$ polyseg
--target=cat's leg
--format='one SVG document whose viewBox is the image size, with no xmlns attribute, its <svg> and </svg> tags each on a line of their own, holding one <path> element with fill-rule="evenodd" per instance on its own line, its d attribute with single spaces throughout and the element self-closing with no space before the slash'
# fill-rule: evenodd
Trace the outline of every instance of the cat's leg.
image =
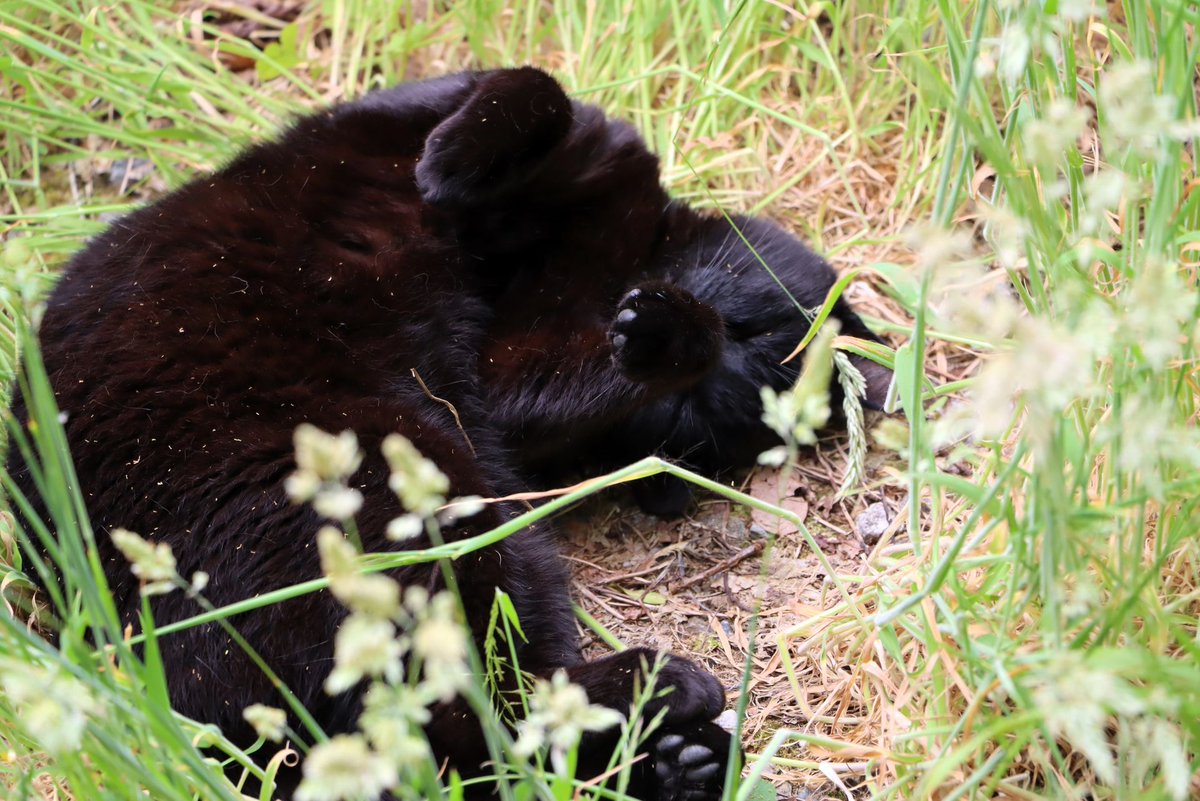
<svg viewBox="0 0 1200 801">
<path fill-rule="evenodd" d="M 571 103 L 557 82 L 547 74 L 531 67 L 482 73 L 466 101 L 430 133 L 415 172 L 418 187 L 426 203 L 445 208 L 476 208 L 509 195 L 526 182 L 541 159 L 564 138 L 571 124 Z"/>
<path fill-rule="evenodd" d="M 693 662 L 682 657 L 666 655 L 657 675 L 654 697 L 646 704 L 645 715 L 650 718 L 664 710 L 666 723 L 686 723 L 698 720 L 710 720 L 723 710 L 725 699 L 724 690 L 716 678 Z M 568 677 L 587 691 L 590 702 L 627 712 L 629 705 L 644 687 L 647 673 L 661 654 L 653 649 L 639 647 L 616 653 L 600 659 L 567 666 Z"/>
<path fill-rule="evenodd" d="M 706 801 L 720 797 L 731 742 L 727 732 L 710 722 L 724 707 L 725 693 L 717 679 L 689 660 L 669 655 L 659 668 L 652 693 L 643 706 L 642 719 L 647 723 L 661 715 L 661 722 L 636 748 L 637 758 L 630 770 L 629 795 L 647 801 Z M 520 669 L 546 679 L 559 669 L 586 691 L 589 701 L 628 715 L 647 684 L 646 673 L 660 656 L 654 649 L 635 648 L 590 662 L 580 661 L 573 653 L 570 607 L 561 603 L 553 613 L 528 614 L 529 600 L 542 607 L 542 599 L 513 598 L 527 609 L 521 613 L 521 624 L 531 641 L 518 648 Z M 432 708 L 426 732 L 439 758 L 446 759 L 465 776 L 483 776 L 491 771 L 485 764 L 490 757 L 477 716 L 466 701 L 459 698 Z M 586 734 L 579 750 L 577 777 L 584 781 L 606 773 L 620 739 L 619 728 Z M 561 566 L 554 565 L 548 578 L 537 571 L 526 573 L 525 555 L 518 550 L 509 550 L 504 561 L 522 573 L 531 593 L 541 591 L 535 584 L 541 579 L 556 580 Z M 510 671 L 494 677 L 502 692 L 514 692 L 518 683 Z M 555 597 L 567 598 L 564 587 Z"/>
<path fill-rule="evenodd" d="M 567 590 L 562 586 L 548 598 L 542 584 L 557 586 L 563 575 L 561 561 L 547 562 L 548 551 L 531 554 L 545 539 L 537 534 L 531 543 L 508 550 L 505 562 L 520 579 L 525 592 L 514 597 L 528 641 L 518 648 L 520 670 L 545 679 L 563 669 L 570 680 L 584 688 L 590 703 L 605 706 L 628 715 L 647 687 L 647 673 L 661 659 L 652 691 L 647 692 L 641 716 L 647 724 L 661 715 L 661 723 L 636 748 L 638 759 L 631 768 L 629 790 L 632 797 L 654 801 L 719 799 L 731 743 L 729 735 L 710 721 L 724 709 L 725 693 L 718 679 L 690 660 L 647 648 L 634 648 L 591 661 L 582 661 L 578 654 L 573 613 L 566 602 Z M 617 728 L 587 734 L 579 750 L 578 778 L 585 780 L 606 773 L 619 740 L 621 732 Z M 435 711 L 430 730 L 440 739 L 454 741 L 452 748 L 479 748 L 461 736 L 465 710 L 458 701 L 455 706 Z M 459 764 L 479 764 L 487 755 L 479 752 L 460 755 Z M 501 686 L 515 689 L 515 677 L 500 676 Z"/>
<path fill-rule="evenodd" d="M 521 261 L 559 262 L 581 272 L 624 270 L 645 256 L 658 231 L 659 217 L 668 200 L 659 183 L 658 162 L 630 124 L 608 119 L 598 108 L 571 100 L 551 75 L 527 67 L 480 73 L 472 91 L 459 108 L 430 132 L 414 174 L 423 200 L 447 219 L 459 245 L 485 262 L 480 266 L 493 271 L 505 269 L 487 257 L 520 255 Z"/>
<path fill-rule="evenodd" d="M 609 330 L 613 363 L 623 377 L 641 386 L 643 395 L 662 397 L 679 390 L 685 390 L 701 381 L 720 361 L 725 332 L 724 322 L 718 312 L 683 289 L 666 282 L 646 282 L 631 290 L 622 300 Z M 674 475 L 660 474 L 633 484 L 634 495 L 643 511 L 661 517 L 678 517 L 691 505 L 693 492 L 690 484 Z"/>
<path fill-rule="evenodd" d="M 634 751 L 634 758 L 629 768 L 626 792 L 631 797 L 648 801 L 716 801 L 722 797 L 729 758 L 731 738 L 728 732 L 712 721 L 696 721 L 682 724 L 663 724 L 646 736 Z M 611 758 L 618 743 L 616 731 L 585 735 L 580 746 L 578 777 L 599 776 L 622 766 Z M 609 785 L 615 785 L 616 781 L 610 778 Z"/>
</svg>

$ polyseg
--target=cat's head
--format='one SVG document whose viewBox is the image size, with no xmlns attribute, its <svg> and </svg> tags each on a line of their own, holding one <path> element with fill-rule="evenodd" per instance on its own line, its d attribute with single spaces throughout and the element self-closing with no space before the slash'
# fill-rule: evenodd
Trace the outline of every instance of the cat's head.
<svg viewBox="0 0 1200 801">
<path fill-rule="evenodd" d="M 673 254 L 680 286 L 717 310 L 725 324 L 727 345 L 743 355 L 745 374 L 779 391 L 794 382 L 803 358 L 788 358 L 807 335 L 838 280 L 833 269 L 799 239 L 769 220 L 741 215 L 706 215 L 681 222 L 680 248 Z M 881 341 L 843 298 L 837 298 L 826 320 L 836 320 L 841 338 L 838 342 L 865 380 L 864 406 L 883 410 L 893 371 L 850 350 L 857 345 L 870 345 Z"/>
</svg>

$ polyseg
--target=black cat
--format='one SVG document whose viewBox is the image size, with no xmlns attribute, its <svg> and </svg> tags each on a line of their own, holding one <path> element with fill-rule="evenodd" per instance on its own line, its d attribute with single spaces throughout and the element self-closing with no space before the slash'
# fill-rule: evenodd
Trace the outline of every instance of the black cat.
<svg viewBox="0 0 1200 801">
<path fill-rule="evenodd" d="M 397 87 L 302 119 L 276 140 L 251 148 L 231 164 L 120 220 L 74 259 L 49 301 L 39 336 L 93 524 L 102 533 L 120 525 L 173 546 L 183 576 L 202 569 L 212 577 L 206 593 L 219 606 L 318 575 L 316 512 L 287 502 L 282 481 L 294 468 L 291 432 L 301 423 L 357 433 L 367 458 L 353 480 L 367 500 L 358 523 L 367 550 L 386 550 L 385 524 L 400 512 L 378 446 L 387 433 L 402 432 L 449 476 L 453 495 L 503 496 L 572 461 L 600 464 L 662 452 L 711 471 L 745 463 L 772 441 L 759 419 L 758 387 L 790 385 L 798 367 L 778 364 L 808 329 L 806 317 L 757 260 L 761 256 L 802 307 L 819 305 L 833 281 L 831 269 L 794 239 L 761 219 L 704 217 L 665 196 L 655 160 L 631 127 L 570 99 L 548 75 L 526 68 L 462 74 Z M 594 702 L 627 711 L 641 665 L 654 651 L 640 648 L 586 663 L 580 657 L 563 566 L 543 525 L 455 562 L 470 627 L 480 637 L 498 587 L 514 598 L 528 641 L 519 652 L 521 668 L 543 675 L 563 666 Z M 686 659 L 672 656 L 664 670 L 666 719 L 635 769 L 632 793 L 646 799 L 718 798 L 729 735 L 710 722 L 725 703 L 720 683 Z M 241 615 L 234 623 L 330 733 L 354 727 L 360 694 L 324 695 L 341 605 L 323 592 Z M 235 739 L 253 739 L 240 713 L 250 702 L 280 703 L 267 680 L 216 627 L 175 633 L 162 644 L 172 702 L 181 713 L 218 724 Z M 475 723 L 455 702 L 436 709 L 427 730 L 437 755 L 470 774 L 487 756 Z M 135 620 L 139 587 L 105 536 L 100 553 L 124 619 Z M 520 510 L 497 504 L 444 533 L 457 540 L 492 528 Z M 159 624 L 197 611 L 178 593 L 153 601 Z M 612 735 L 594 735 L 581 775 L 602 771 Z M 400 583 L 439 586 L 438 571 L 427 565 L 396 571 Z M 854 313 L 840 304 L 836 312 L 847 334 L 871 336 Z M 886 385 L 886 373 L 865 364 L 874 401 Z M 31 490 L 28 471 L 10 465 L 22 489 Z M 687 500 L 676 492 L 661 505 L 669 511 Z"/>
</svg>

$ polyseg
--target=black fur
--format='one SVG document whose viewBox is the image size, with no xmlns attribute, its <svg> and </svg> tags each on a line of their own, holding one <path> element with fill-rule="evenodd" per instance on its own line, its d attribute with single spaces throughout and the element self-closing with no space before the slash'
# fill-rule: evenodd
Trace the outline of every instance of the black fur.
<svg viewBox="0 0 1200 801">
<path fill-rule="evenodd" d="M 318 576 L 315 512 L 287 501 L 281 484 L 293 465 L 291 432 L 301 422 L 357 433 L 368 457 L 354 479 L 367 500 L 359 524 L 367 550 L 387 550 L 383 527 L 401 510 L 388 485 L 379 442 L 393 430 L 405 434 L 451 478 L 452 494 L 504 495 L 580 459 L 599 466 L 660 452 L 711 471 L 747 464 L 773 440 L 759 421 L 758 387 L 790 385 L 798 367 L 779 363 L 806 331 L 809 323 L 726 221 L 671 202 L 659 184 L 657 162 L 631 127 L 569 99 L 549 76 L 529 68 L 462 74 L 397 87 L 302 119 L 281 137 L 252 148 L 214 175 L 201 178 L 117 222 L 73 260 L 50 300 L 39 336 L 93 523 L 102 532 L 120 525 L 172 545 L 184 576 L 201 569 L 212 577 L 206 594 L 218 605 Z M 521 667 L 544 675 L 565 666 L 595 701 L 626 711 L 645 650 L 585 663 L 580 658 L 563 566 L 543 525 L 454 563 L 472 630 L 482 633 L 497 586 L 512 595 L 530 641 L 520 649 Z M 709 722 L 725 701 L 716 679 L 676 656 L 664 670 L 666 720 L 635 775 L 634 790 L 642 798 L 712 798 L 719 795 L 728 736 Z M 355 692 L 330 699 L 322 690 L 343 609 L 324 593 L 241 615 L 233 621 L 330 733 L 351 728 L 360 707 Z M 172 702 L 181 713 L 218 724 L 235 739 L 251 738 L 240 711 L 252 702 L 279 703 L 266 679 L 215 626 L 176 633 L 162 643 Z M 733 222 L 803 307 L 819 306 L 833 281 L 829 266 L 768 221 L 737 217 Z M 428 732 L 438 754 L 469 773 L 486 757 L 474 723 L 453 703 L 436 710 Z M 137 615 L 137 584 L 105 536 L 100 554 L 125 619 Z M 498 504 L 445 533 L 454 540 L 494 527 L 520 509 Z M 179 593 L 154 600 L 156 620 L 165 624 L 196 612 Z M 437 569 L 424 565 L 396 572 L 401 583 L 439 586 Z M 836 310 L 847 333 L 871 336 L 850 309 Z M 661 487 L 667 513 L 688 502 L 677 487 Z M 14 462 L 18 484 L 30 490 L 29 473 Z"/>
</svg>

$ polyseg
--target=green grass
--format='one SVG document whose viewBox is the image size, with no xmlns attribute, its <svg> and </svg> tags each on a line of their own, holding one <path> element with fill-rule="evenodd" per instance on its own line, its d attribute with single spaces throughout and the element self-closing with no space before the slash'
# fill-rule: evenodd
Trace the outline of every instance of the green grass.
<svg viewBox="0 0 1200 801">
<path fill-rule="evenodd" d="M 97 164 L 146 158 L 167 189 L 217 165 L 300 110 L 419 75 L 479 65 L 530 62 L 550 67 L 572 92 L 634 122 L 660 155 L 671 191 L 699 205 L 773 213 L 838 260 L 874 276 L 894 314 L 900 411 L 906 524 L 876 548 L 863 574 L 840 574 L 830 561 L 828 608 L 777 635 L 788 683 L 778 699 L 808 722 L 799 731 L 780 731 L 751 756 L 751 775 L 774 769 L 844 783 L 862 798 L 1195 798 L 1200 760 L 1200 441 L 1196 428 L 1200 203 L 1194 147 L 1183 128 L 1195 126 L 1199 12 L 1184 0 L 1131 0 L 1077 21 L 1061 15 L 1086 4 L 863 0 L 838 3 L 698 2 L 515 4 L 488 2 L 401 4 L 372 0 L 315 2 L 293 23 L 264 26 L 276 39 L 263 51 L 223 33 L 218 23 L 148 3 L 0 2 L 0 229 L 5 232 L 0 371 L 12 375 L 18 324 L 63 258 L 129 203 L 94 174 Z M 192 745 L 200 729 L 167 711 L 152 651 L 138 660 L 116 626 L 77 499 L 67 491 L 68 462 L 44 397 L 46 482 L 66 585 L 53 610 L 65 623 L 58 650 L 0 614 L 0 673 L 19 668 L 92 699 L 81 751 L 60 754 L 20 724 L 12 690 L 0 693 L 0 786 L 27 797 L 38 773 L 69 785 L 78 798 L 134 798 L 143 786 L 156 798 L 231 797 Z M 925 382 L 926 365 L 937 358 L 981 367 L 951 392 Z M 0 548 L 17 570 L 0 591 L 15 604 L 32 565 L 14 554 L 11 518 L 2 518 Z M 431 553 L 369 557 L 367 570 L 447 555 L 471 542 Z M 223 69 L 217 51 L 254 58 L 253 79 Z M 251 762 L 213 731 L 204 733 L 232 759 Z M 608 480 L 673 467 L 646 462 Z M 898 242 L 906 229 L 915 252 L 905 255 Z M 570 792 L 546 780 L 540 793 Z"/>
</svg>

